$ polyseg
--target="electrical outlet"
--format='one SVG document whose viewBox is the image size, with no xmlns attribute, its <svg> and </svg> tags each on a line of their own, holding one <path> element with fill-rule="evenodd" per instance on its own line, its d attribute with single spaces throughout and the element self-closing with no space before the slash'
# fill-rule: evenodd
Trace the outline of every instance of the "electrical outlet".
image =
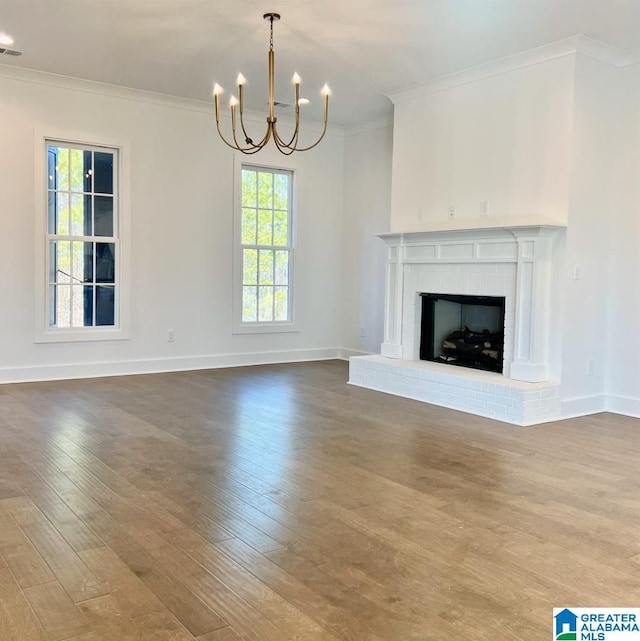
<svg viewBox="0 0 640 641">
<path fill-rule="evenodd" d="M 573 274 L 573 280 L 580 280 L 581 274 L 580 266 L 579 265 L 575 265 L 574 267 Z"/>
<path fill-rule="evenodd" d="M 588 366 L 587 370 L 588 374 L 589 377 L 595 376 L 595 361 L 593 360 L 589 360 L 588 362 Z"/>
<path fill-rule="evenodd" d="M 449 206 L 447 210 L 447 214 L 449 219 L 451 220 L 455 219 L 456 214 L 454 206 Z"/>
<path fill-rule="evenodd" d="M 169 342 L 174 342 L 175 340 L 175 330 L 171 329 L 169 331 L 168 329 L 167 340 Z"/>
<path fill-rule="evenodd" d="M 360 337 L 363 338 L 365 337 L 365 329 L 364 327 L 360 327 Z"/>
<path fill-rule="evenodd" d="M 485 200 L 480 202 L 480 216 L 485 217 L 489 215 L 489 200 Z"/>
</svg>

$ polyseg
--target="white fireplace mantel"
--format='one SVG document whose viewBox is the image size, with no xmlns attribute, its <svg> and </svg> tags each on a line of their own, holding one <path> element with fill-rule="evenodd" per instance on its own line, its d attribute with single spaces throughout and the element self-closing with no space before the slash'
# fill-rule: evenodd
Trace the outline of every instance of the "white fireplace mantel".
<svg viewBox="0 0 640 641">
<path fill-rule="evenodd" d="M 420 291 L 416 290 L 416 274 L 426 276 L 436 270 L 461 271 L 461 276 L 450 275 L 444 290 L 429 293 L 496 295 L 495 286 L 486 275 L 487 269 L 496 274 L 493 280 L 512 281 L 515 272 L 515 286 L 506 293 L 507 305 L 505 336 L 509 333 L 509 349 L 505 348 L 504 375 L 514 380 L 529 382 L 541 382 L 549 380 L 550 320 L 550 301 L 554 237 L 565 229 L 560 224 L 492 224 L 489 219 L 476 227 L 464 226 L 458 221 L 446 228 L 442 224 L 424 230 L 378 235 L 389 245 L 385 307 L 385 333 L 380 355 L 394 359 L 416 360 L 417 356 L 416 334 L 416 307 Z"/>
</svg>

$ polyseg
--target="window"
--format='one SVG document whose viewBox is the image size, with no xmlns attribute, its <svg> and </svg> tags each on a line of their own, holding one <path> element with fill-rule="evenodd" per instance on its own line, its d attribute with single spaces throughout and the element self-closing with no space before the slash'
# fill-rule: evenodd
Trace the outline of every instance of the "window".
<svg viewBox="0 0 640 641">
<path fill-rule="evenodd" d="M 240 325 L 246 327 L 292 325 L 292 231 L 293 171 L 242 165 L 241 171 L 240 245 L 241 253 L 241 304 Z"/>
<path fill-rule="evenodd" d="M 46 263 L 47 279 L 46 304 L 48 312 L 48 330 L 63 332 L 92 328 L 116 328 L 118 324 L 119 277 L 118 272 L 118 150 L 47 141 Z"/>
</svg>

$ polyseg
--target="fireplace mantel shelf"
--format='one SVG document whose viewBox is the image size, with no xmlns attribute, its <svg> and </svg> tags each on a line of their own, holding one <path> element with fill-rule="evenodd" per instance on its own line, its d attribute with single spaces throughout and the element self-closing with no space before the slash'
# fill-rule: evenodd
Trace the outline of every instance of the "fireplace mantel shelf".
<svg viewBox="0 0 640 641">
<path fill-rule="evenodd" d="M 483 217 L 429 222 L 423 224 L 418 228 L 408 230 L 394 231 L 376 235 L 383 240 L 403 238 L 434 233 L 475 232 L 492 231 L 514 231 L 534 228 L 554 230 L 566 229 L 566 225 L 560 222 L 540 217 L 526 217 L 515 219 L 511 219 L 495 217 Z"/>
</svg>

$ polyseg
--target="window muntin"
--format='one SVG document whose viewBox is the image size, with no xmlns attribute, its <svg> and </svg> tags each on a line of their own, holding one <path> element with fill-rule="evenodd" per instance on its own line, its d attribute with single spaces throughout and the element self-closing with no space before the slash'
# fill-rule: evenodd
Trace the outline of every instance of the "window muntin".
<svg viewBox="0 0 640 641">
<path fill-rule="evenodd" d="M 243 165 L 241 171 L 241 209 L 240 230 L 242 290 L 241 323 L 246 324 L 264 324 L 292 323 L 291 274 L 292 252 L 292 210 L 293 172 Z"/>
<path fill-rule="evenodd" d="M 47 141 L 47 284 L 48 329 L 73 330 L 99 327 L 112 328 L 117 326 L 118 285 L 117 279 L 118 238 L 117 150 L 76 145 L 55 141 Z"/>
</svg>

